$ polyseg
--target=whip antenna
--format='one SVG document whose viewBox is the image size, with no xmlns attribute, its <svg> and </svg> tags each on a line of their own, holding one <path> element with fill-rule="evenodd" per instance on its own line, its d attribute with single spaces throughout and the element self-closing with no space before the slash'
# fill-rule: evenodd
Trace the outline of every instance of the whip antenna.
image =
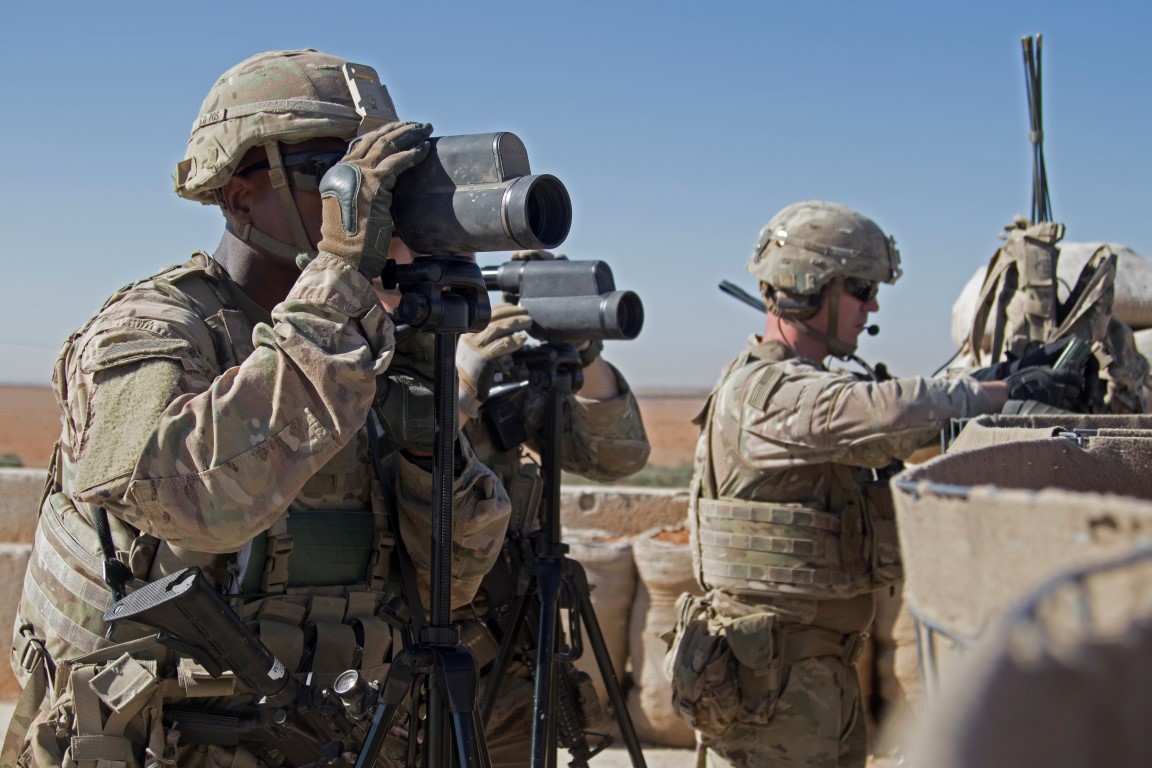
<svg viewBox="0 0 1152 768">
<path fill-rule="evenodd" d="M 1033 37 L 1022 37 L 1022 43 L 1026 86 L 1031 130 L 1029 136 L 1033 151 L 1033 169 L 1031 222 L 1036 223 L 1052 221 L 1052 215 L 1043 147 L 1041 65 L 1041 35 L 1037 34 Z"/>
</svg>

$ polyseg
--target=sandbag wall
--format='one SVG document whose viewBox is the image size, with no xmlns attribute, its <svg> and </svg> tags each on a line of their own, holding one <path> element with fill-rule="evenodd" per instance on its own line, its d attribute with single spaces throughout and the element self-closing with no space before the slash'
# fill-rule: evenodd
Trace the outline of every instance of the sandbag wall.
<svg viewBox="0 0 1152 768">
<path fill-rule="evenodd" d="M 991 626 L 1027 593 L 1061 570 L 1087 566 L 1152 544 L 1152 417 L 1062 415 L 1037 417 L 986 417 L 970 422 L 946 454 L 899 474 L 892 483 L 905 565 L 904 601 L 915 621 L 921 661 L 920 672 L 929 699 L 935 687 L 947 685 L 949 671 L 961 663 L 964 648 L 988 632 Z"/>
</svg>

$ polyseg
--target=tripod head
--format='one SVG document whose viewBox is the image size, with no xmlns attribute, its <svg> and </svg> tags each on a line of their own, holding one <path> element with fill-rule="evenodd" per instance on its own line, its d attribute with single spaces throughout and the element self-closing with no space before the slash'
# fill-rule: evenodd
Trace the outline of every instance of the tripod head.
<svg viewBox="0 0 1152 768">
<path fill-rule="evenodd" d="M 410 264 L 387 263 L 381 278 L 384 288 L 399 288 L 402 295 L 396 314 L 397 319 L 415 328 L 433 333 L 451 333 L 476 332 L 486 327 L 491 316 L 491 306 L 482 272 L 470 257 L 454 255 L 431 255 L 419 257 Z"/>
</svg>

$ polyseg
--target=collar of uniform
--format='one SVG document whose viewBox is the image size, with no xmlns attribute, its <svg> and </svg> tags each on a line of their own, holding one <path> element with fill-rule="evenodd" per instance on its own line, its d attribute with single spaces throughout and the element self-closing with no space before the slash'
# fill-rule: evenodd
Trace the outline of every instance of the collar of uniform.
<svg viewBox="0 0 1152 768">
<path fill-rule="evenodd" d="M 748 352 L 754 358 L 767 361 L 778 362 L 798 357 L 794 351 L 778 340 L 764 340 L 760 337 L 753 335 L 748 339 Z"/>
<path fill-rule="evenodd" d="M 253 327 L 258 323 L 273 324 L 271 313 L 266 310 L 245 293 L 234 281 L 223 267 L 212 258 L 208 257 L 207 270 L 210 276 L 222 285 L 235 302 L 235 308 L 240 310 Z"/>
</svg>

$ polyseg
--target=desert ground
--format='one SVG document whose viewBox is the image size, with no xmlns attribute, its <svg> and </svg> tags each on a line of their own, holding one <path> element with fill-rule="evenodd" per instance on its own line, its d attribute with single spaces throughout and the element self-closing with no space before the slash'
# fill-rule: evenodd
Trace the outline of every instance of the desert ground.
<svg viewBox="0 0 1152 768">
<path fill-rule="evenodd" d="M 15 457 L 23 467 L 46 467 L 50 459 L 53 445 L 59 433 L 59 413 L 51 389 L 47 386 L 0 386 L 0 457 Z"/>
</svg>

